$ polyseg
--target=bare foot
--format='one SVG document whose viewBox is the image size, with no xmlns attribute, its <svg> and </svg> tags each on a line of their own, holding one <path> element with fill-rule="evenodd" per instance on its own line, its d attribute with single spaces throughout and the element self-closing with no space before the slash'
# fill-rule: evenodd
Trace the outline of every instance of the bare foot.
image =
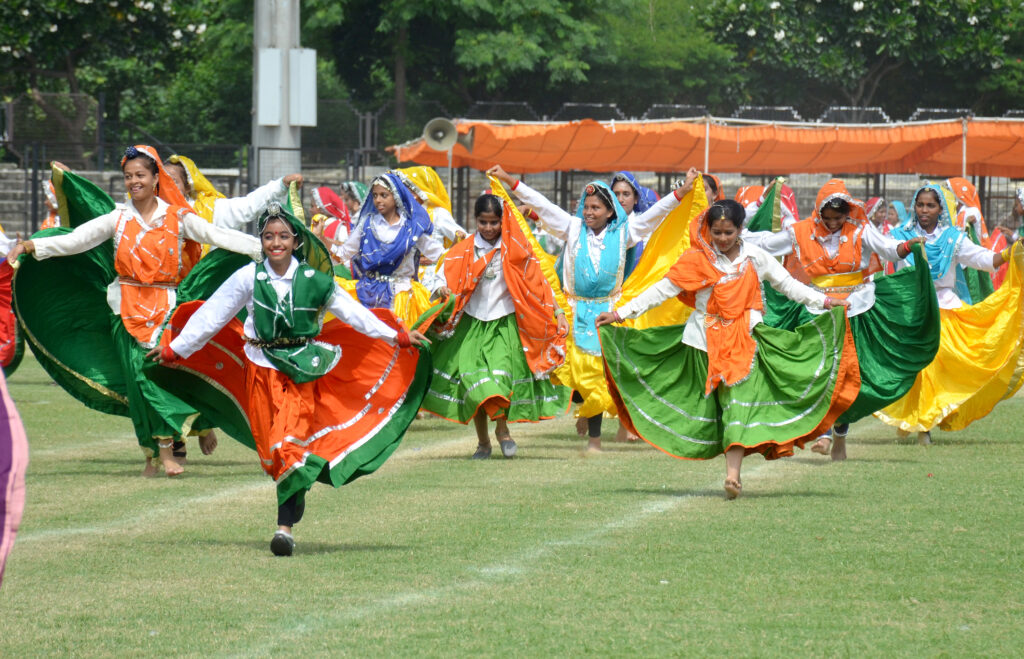
<svg viewBox="0 0 1024 659">
<path fill-rule="evenodd" d="M 620 421 L 615 440 L 617 442 L 635 442 L 639 440 L 639 436 L 627 430 L 627 429 Z"/>
<path fill-rule="evenodd" d="M 588 419 L 584 417 L 579 417 L 576 421 L 576 431 L 579 436 L 586 436 L 588 431 Z"/>
<path fill-rule="evenodd" d="M 589 438 L 587 449 L 586 448 L 587 453 L 601 453 L 602 451 L 600 438 Z"/>
<path fill-rule="evenodd" d="M 919 445 L 926 446 L 931 444 L 931 438 L 930 431 L 923 432 L 918 432 L 917 438 Z"/>
<path fill-rule="evenodd" d="M 170 447 L 164 448 L 160 447 L 160 459 L 164 467 L 165 473 L 168 477 L 174 477 L 180 475 L 184 472 L 183 468 L 174 458 Z"/>
<path fill-rule="evenodd" d="M 727 501 L 728 500 L 732 500 L 738 498 L 742 492 L 742 485 L 740 481 L 728 477 L 724 482 L 724 488 Z"/>
<path fill-rule="evenodd" d="M 199 443 L 201 450 L 204 455 L 209 455 L 213 453 L 218 444 L 218 439 L 216 433 L 212 429 L 199 436 Z"/>
<path fill-rule="evenodd" d="M 146 461 L 145 466 L 141 476 L 149 478 L 156 476 L 157 472 L 156 466 L 151 457 L 145 459 Z"/>
<path fill-rule="evenodd" d="M 896 430 L 898 439 L 904 439 L 908 437 L 910 433 L 906 430 L 904 430 L 901 428 Z"/>
<path fill-rule="evenodd" d="M 825 455 L 829 454 L 829 449 L 832 442 L 831 436 L 827 435 L 821 435 L 818 439 L 811 447 L 811 451 L 818 454 Z"/>
<path fill-rule="evenodd" d="M 841 461 L 846 460 L 847 456 L 846 451 L 846 436 L 837 434 L 835 435 L 831 450 L 831 459 L 834 461 Z"/>
</svg>

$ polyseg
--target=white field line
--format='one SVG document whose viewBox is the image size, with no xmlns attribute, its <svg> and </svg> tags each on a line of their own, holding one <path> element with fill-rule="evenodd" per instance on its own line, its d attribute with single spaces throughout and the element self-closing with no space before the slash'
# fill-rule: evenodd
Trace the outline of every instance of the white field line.
<svg viewBox="0 0 1024 659">
<path fill-rule="evenodd" d="M 298 636 L 318 633 L 348 622 L 412 607 L 450 601 L 452 597 L 461 593 L 483 590 L 493 584 L 526 576 L 546 556 L 563 548 L 592 547 L 595 541 L 610 533 L 639 526 L 650 519 L 688 506 L 694 502 L 708 500 L 705 495 L 689 494 L 644 501 L 621 517 L 603 522 L 581 533 L 560 539 L 549 539 L 504 560 L 500 564 L 468 569 L 462 578 L 456 577 L 448 586 L 408 591 L 383 597 L 362 606 L 320 612 L 316 615 L 307 615 L 275 629 L 274 638 L 264 638 L 262 643 L 247 647 L 227 656 L 246 657 L 256 655 L 277 656 L 294 644 Z M 744 485 L 767 479 L 759 476 L 773 462 L 764 462 L 743 471 Z M 719 479 L 700 490 L 720 488 L 723 480 Z"/>
<path fill-rule="evenodd" d="M 245 485 L 216 489 L 204 494 L 175 500 L 167 505 L 149 508 L 142 512 L 134 512 L 128 515 L 96 524 L 72 527 L 49 528 L 19 532 L 16 541 L 16 547 L 22 545 L 43 540 L 64 539 L 81 535 L 93 535 L 145 526 L 155 521 L 162 520 L 173 514 L 197 504 L 207 504 L 226 499 L 231 499 L 260 490 L 269 490 L 274 486 L 269 478 L 254 477 L 253 481 Z M 389 460 L 387 464 L 404 462 L 436 453 L 443 453 L 457 445 L 466 445 L 468 435 L 421 448 L 413 449 L 404 449 L 400 447 Z M 158 476 L 153 479 L 158 482 L 163 476 Z M 471 436 L 475 442 L 475 433 Z"/>
</svg>

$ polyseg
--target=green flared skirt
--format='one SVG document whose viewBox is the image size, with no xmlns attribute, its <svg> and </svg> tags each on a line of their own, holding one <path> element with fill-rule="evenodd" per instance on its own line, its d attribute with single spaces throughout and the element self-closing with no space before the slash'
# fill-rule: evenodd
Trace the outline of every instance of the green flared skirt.
<svg viewBox="0 0 1024 659">
<path fill-rule="evenodd" d="M 644 440 L 675 457 L 690 459 L 710 459 L 735 446 L 744 446 L 746 454 L 761 453 L 767 460 L 790 455 L 794 445 L 800 447 L 828 427 L 853 399 L 856 391 L 856 357 L 841 308 L 835 309 L 792 331 L 779 330 L 760 323 L 752 331 L 758 347 L 749 377 L 732 386 L 719 385 L 706 397 L 704 392 L 708 369 L 707 353 L 681 342 L 683 326 L 665 326 L 641 330 L 605 325 L 600 332 L 605 367 L 610 389 L 624 421 L 631 425 Z"/>
<path fill-rule="evenodd" d="M 423 409 L 443 418 L 467 424 L 482 407 L 491 419 L 504 417 L 510 422 L 537 421 L 552 418 L 567 411 L 570 401 L 570 389 L 553 383 L 548 379 L 535 379 L 528 366 L 513 313 L 501 318 L 485 322 L 464 314 L 451 338 L 434 342 L 432 347 L 433 371 L 431 386 L 423 402 Z"/>
<path fill-rule="evenodd" d="M 870 309 L 849 319 L 860 366 L 861 388 L 856 400 L 839 419 L 837 423 L 851 423 L 870 415 L 902 398 L 913 386 L 917 374 L 931 363 L 939 348 L 941 327 L 938 303 L 928 268 L 904 268 L 893 275 L 877 277 L 875 281 L 875 303 Z M 766 307 L 764 322 L 773 327 L 790 330 L 811 321 L 815 317 L 803 306 L 766 287 L 765 295 Z"/>
</svg>

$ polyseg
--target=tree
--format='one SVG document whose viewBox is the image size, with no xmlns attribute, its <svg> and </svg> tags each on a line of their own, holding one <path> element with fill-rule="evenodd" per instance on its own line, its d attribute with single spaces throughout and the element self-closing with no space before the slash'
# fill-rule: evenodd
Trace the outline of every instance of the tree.
<svg viewBox="0 0 1024 659">
<path fill-rule="evenodd" d="M 199 39 L 206 27 L 201 19 L 205 3 L 198 0 L 187 2 L 60 0 L 6 0 L 0 6 L 0 52 L 8 63 L 0 69 L 0 92 L 7 98 L 27 93 L 50 119 L 62 128 L 68 140 L 75 141 L 93 115 L 82 105 L 69 112 L 67 106 L 58 107 L 43 92 L 95 94 L 107 90 L 116 104 L 122 90 L 135 85 L 144 86 L 175 68 L 177 59 L 185 47 Z"/>
<path fill-rule="evenodd" d="M 727 43 L 732 44 L 748 67 L 747 95 L 750 100 L 770 98 L 817 109 L 836 102 L 857 107 L 876 105 L 881 99 L 900 106 L 917 105 L 942 80 L 949 82 L 951 77 L 970 75 L 969 84 L 958 87 L 972 89 L 1007 57 L 1005 45 L 1017 29 L 1007 17 L 1019 16 L 1020 8 L 1009 0 L 882 0 L 874 3 L 863 0 L 781 2 L 777 0 L 712 0 L 703 14 L 707 28 Z M 958 85 L 948 85 L 938 97 L 948 99 Z M 977 96 L 962 97 L 973 102 Z"/>
</svg>

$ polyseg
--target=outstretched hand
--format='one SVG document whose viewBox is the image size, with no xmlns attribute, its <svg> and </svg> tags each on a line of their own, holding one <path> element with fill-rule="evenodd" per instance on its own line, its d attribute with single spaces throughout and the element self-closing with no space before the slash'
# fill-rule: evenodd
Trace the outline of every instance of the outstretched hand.
<svg viewBox="0 0 1024 659">
<path fill-rule="evenodd" d="M 417 330 L 411 330 L 409 333 L 409 337 L 410 343 L 414 346 L 421 346 L 425 347 L 431 345 L 429 339 L 421 332 Z"/>
<path fill-rule="evenodd" d="M 488 176 L 492 176 L 498 179 L 508 186 L 511 187 L 515 185 L 517 181 L 500 166 L 502 165 L 494 165 L 485 172 Z"/>
<path fill-rule="evenodd" d="M 180 357 L 168 346 L 156 346 L 145 354 L 145 360 L 151 360 L 156 362 L 159 364 L 166 364 L 177 360 Z"/>
<path fill-rule="evenodd" d="M 290 185 L 293 181 L 296 182 L 297 187 L 302 187 L 303 183 L 303 177 L 301 173 L 294 173 L 284 176 L 282 182 L 286 187 Z"/>
</svg>

